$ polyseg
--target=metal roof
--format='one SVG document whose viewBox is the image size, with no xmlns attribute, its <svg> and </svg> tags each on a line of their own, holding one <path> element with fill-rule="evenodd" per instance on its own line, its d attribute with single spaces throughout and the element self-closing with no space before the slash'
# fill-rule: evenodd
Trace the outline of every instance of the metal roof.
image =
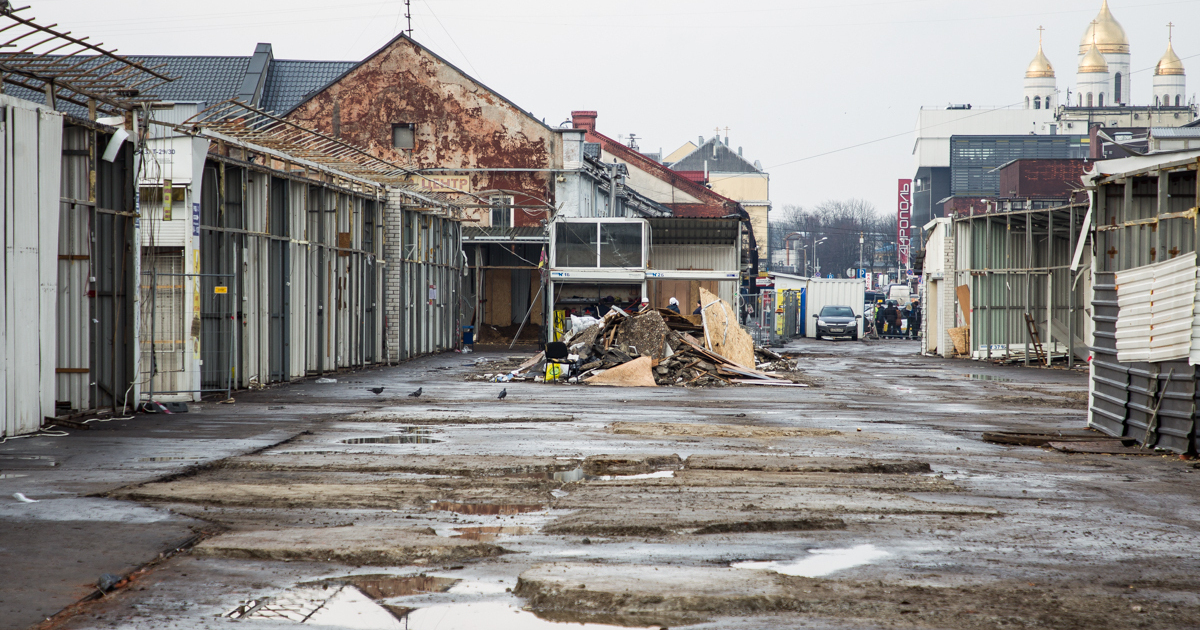
<svg viewBox="0 0 1200 630">
<path fill-rule="evenodd" d="M 273 60 L 270 66 L 261 105 L 264 110 L 281 113 L 290 111 L 312 94 L 324 88 L 356 65 L 357 62 Z"/>
<path fill-rule="evenodd" d="M 511 227 L 464 225 L 462 229 L 462 241 L 467 242 L 522 242 L 547 243 L 549 238 L 545 229 L 541 227 Z"/>
<path fill-rule="evenodd" d="M 679 171 L 702 171 L 728 173 L 756 173 L 763 172 L 719 140 L 712 138 L 686 156 L 671 165 L 672 170 Z"/>
<path fill-rule="evenodd" d="M 1200 127 L 1156 127 L 1151 129 L 1151 135 L 1156 138 L 1200 138 Z"/>
</svg>

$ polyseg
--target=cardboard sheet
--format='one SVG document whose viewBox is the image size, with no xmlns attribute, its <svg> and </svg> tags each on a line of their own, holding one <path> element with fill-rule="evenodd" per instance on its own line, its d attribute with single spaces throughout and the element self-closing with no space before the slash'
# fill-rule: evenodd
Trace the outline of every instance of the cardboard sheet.
<svg viewBox="0 0 1200 630">
<path fill-rule="evenodd" d="M 754 347 L 752 338 L 742 329 L 735 314 L 729 305 L 707 289 L 700 287 L 701 302 L 704 306 L 703 312 L 706 348 L 745 368 L 752 370 L 755 366 Z"/>
</svg>

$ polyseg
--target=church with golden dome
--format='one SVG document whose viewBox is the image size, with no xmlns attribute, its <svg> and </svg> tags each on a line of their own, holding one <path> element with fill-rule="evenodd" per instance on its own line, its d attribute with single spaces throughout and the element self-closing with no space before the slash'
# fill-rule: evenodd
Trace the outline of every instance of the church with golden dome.
<svg viewBox="0 0 1200 630">
<path fill-rule="evenodd" d="M 1129 120 L 1111 121 L 1123 125 L 1134 126 L 1149 119 L 1165 124 L 1163 113 L 1174 119 L 1194 119 L 1195 104 L 1187 97 L 1184 65 L 1173 49 L 1172 30 L 1168 31 L 1167 49 L 1155 68 L 1152 84 L 1152 97 L 1147 108 L 1158 112 L 1147 111 L 1142 115 L 1132 109 L 1147 109 L 1133 105 L 1130 43 L 1125 30 L 1114 16 L 1106 0 L 1102 0 L 1100 11 L 1085 29 L 1079 46 L 1075 87 L 1060 94 L 1053 65 L 1044 52 L 1040 36 L 1037 53 L 1027 68 L 1024 83 L 1024 101 L 1026 109 L 1059 109 L 1059 119 L 1087 123 L 1100 122 L 1115 115 Z"/>
</svg>

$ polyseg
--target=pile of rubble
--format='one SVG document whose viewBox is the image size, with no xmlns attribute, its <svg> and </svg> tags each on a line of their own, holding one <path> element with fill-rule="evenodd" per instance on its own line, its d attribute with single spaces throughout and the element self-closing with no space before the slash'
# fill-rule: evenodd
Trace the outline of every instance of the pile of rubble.
<svg viewBox="0 0 1200 630">
<path fill-rule="evenodd" d="M 533 376 L 533 380 L 579 382 L 596 385 L 631 386 L 725 386 L 737 384 L 788 386 L 807 386 L 796 382 L 794 362 L 764 348 L 754 346 L 752 339 L 740 326 L 733 311 L 726 302 L 701 289 L 703 311 L 697 315 L 682 315 L 666 309 L 646 309 L 632 314 L 615 307 L 602 318 L 573 318 L 572 327 L 561 344 L 549 344 L 547 350 L 530 359 L 502 379 L 515 380 Z"/>
</svg>

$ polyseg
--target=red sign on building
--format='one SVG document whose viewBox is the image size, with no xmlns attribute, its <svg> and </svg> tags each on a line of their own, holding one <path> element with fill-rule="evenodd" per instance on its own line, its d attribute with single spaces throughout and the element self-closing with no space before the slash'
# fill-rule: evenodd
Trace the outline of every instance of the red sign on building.
<svg viewBox="0 0 1200 630">
<path fill-rule="evenodd" d="M 899 179 L 898 184 L 897 245 L 900 266 L 907 267 L 909 263 L 909 256 L 911 229 L 910 225 L 912 204 L 912 179 Z"/>
</svg>

